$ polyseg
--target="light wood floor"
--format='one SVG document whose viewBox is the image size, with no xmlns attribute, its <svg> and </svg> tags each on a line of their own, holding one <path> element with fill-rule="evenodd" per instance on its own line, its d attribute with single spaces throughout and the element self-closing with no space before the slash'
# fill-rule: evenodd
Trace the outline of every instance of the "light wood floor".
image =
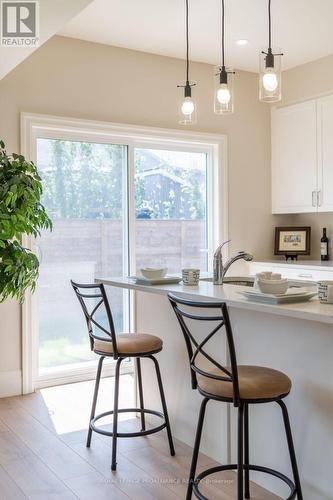
<svg viewBox="0 0 333 500">
<path fill-rule="evenodd" d="M 91 448 L 87 450 L 85 443 L 93 386 L 92 381 L 43 390 L 33 395 L 0 399 L 0 500 L 38 499 L 43 500 L 68 500 L 72 499 L 97 500 L 111 499 L 118 500 L 132 499 L 139 500 L 173 500 L 185 498 L 186 485 L 192 449 L 176 440 L 176 457 L 170 457 L 165 432 L 146 437 L 119 440 L 118 467 L 116 472 L 110 471 L 111 439 L 94 433 Z M 202 492 L 210 499 L 230 500 L 235 498 L 235 476 L 233 472 L 224 475 L 212 476 L 210 483 L 202 486 Z M 99 411 L 109 410 L 112 397 L 112 379 L 102 379 Z M 121 385 L 121 404 L 129 406 L 133 397 L 133 381 L 131 375 L 123 375 Z M 254 485 L 251 492 L 253 500 L 277 500 L 276 496 Z M 122 429 L 139 428 L 139 418 L 121 421 Z M 208 457 L 200 455 L 199 470 L 214 464 Z"/>
</svg>

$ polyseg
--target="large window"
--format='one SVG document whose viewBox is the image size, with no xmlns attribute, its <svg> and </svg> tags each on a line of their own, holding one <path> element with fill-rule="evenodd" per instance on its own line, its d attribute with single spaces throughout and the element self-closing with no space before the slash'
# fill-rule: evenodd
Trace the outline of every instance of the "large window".
<svg viewBox="0 0 333 500">
<path fill-rule="evenodd" d="M 24 119 L 23 152 L 37 163 L 43 182 L 43 202 L 53 222 L 53 232 L 44 232 L 32 245 L 40 256 L 41 265 L 38 292 L 33 298 L 31 309 L 29 300 L 24 307 L 23 355 L 24 359 L 24 377 L 30 377 L 27 387 L 34 387 L 47 379 L 64 377 L 95 362 L 91 353 L 84 320 L 70 283 L 70 279 L 82 283 L 93 283 L 97 277 L 138 275 L 141 267 L 167 266 L 170 273 L 180 273 L 183 267 L 197 267 L 204 271 L 210 271 L 213 249 L 222 237 L 221 211 L 222 179 L 219 170 L 224 141 L 217 136 L 210 139 L 200 134 L 188 134 L 181 137 L 178 132 L 162 133 L 153 130 L 101 125 L 27 115 Z M 130 294 L 120 289 L 110 288 L 108 292 L 117 332 L 129 331 L 131 323 Z M 29 367 L 30 359 L 35 359 L 34 367 Z"/>
</svg>

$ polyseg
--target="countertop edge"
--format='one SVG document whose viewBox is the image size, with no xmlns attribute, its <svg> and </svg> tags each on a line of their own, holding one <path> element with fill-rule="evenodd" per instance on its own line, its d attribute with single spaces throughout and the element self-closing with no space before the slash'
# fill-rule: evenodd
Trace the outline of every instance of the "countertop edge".
<svg viewBox="0 0 333 500">
<path fill-rule="evenodd" d="M 253 302 L 241 297 L 238 293 L 242 289 L 246 289 L 246 287 L 235 286 L 231 285 L 222 285 L 228 289 L 234 294 L 237 294 L 235 298 L 225 297 L 218 297 L 208 290 L 200 290 L 200 286 L 190 287 L 185 288 L 181 285 L 162 285 L 152 286 L 140 285 L 130 281 L 125 278 L 106 278 L 96 278 L 95 281 L 110 286 L 126 289 L 161 295 L 166 295 L 170 292 L 190 297 L 194 296 L 202 300 L 208 300 L 224 301 L 228 306 L 236 308 L 271 314 L 298 319 L 312 321 L 329 324 L 333 324 L 333 305 L 320 304 L 319 299 L 312 299 L 308 302 L 291 304 L 278 304 L 276 305 Z M 312 306 L 315 305 L 320 309 L 324 311 L 316 311 L 306 310 L 307 306 Z"/>
</svg>

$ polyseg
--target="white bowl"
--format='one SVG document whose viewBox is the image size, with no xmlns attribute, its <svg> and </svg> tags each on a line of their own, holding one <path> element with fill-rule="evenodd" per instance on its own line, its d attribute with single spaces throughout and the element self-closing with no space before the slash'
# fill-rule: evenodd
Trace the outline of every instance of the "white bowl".
<svg viewBox="0 0 333 500">
<path fill-rule="evenodd" d="M 159 279 L 165 277 L 167 273 L 167 268 L 142 268 L 140 270 L 143 276 L 148 279 Z"/>
<path fill-rule="evenodd" d="M 289 284 L 287 279 L 275 280 L 265 280 L 259 279 L 257 283 L 260 290 L 263 293 L 271 294 L 276 295 L 285 294 L 288 288 Z"/>
</svg>

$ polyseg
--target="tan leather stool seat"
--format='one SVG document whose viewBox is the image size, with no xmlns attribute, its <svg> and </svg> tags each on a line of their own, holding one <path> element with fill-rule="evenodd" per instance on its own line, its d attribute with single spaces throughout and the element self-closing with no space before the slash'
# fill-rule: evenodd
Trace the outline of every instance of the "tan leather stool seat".
<svg viewBox="0 0 333 500">
<path fill-rule="evenodd" d="M 281 372 L 273 369 L 258 366 L 238 365 L 238 374 L 240 398 L 244 400 L 267 399 L 276 399 L 289 393 L 291 388 L 291 381 L 288 376 Z M 197 374 L 198 386 L 203 391 L 218 397 L 233 399 L 233 385 L 231 382 L 221 381 Z M 208 372 L 219 376 L 226 376 L 222 371 L 216 368 Z M 230 367 L 226 368 L 230 371 Z"/>
<path fill-rule="evenodd" d="M 162 340 L 156 336 L 148 334 L 119 334 L 117 337 L 117 344 L 118 354 L 121 356 L 129 356 L 141 353 L 155 352 L 161 349 L 163 344 Z M 101 352 L 109 355 L 113 353 L 113 345 L 111 341 L 105 341 L 94 339 L 94 352 Z"/>
</svg>

